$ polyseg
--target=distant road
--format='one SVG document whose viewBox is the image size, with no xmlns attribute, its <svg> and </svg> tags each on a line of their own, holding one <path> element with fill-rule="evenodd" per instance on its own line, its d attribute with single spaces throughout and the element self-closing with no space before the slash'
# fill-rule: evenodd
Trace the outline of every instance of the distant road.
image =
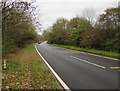
<svg viewBox="0 0 120 91">
<path fill-rule="evenodd" d="M 114 60 L 101 57 L 96 56 L 81 52 L 68 49 L 57 47 L 47 44 L 45 43 L 47 42 L 44 42 L 40 44 L 37 44 L 37 48 L 38 50 L 46 60 L 48 63 L 55 71 L 61 78 L 66 84 L 70 89 L 118 89 L 118 73 L 120 70 L 118 66 L 118 60 Z"/>
</svg>

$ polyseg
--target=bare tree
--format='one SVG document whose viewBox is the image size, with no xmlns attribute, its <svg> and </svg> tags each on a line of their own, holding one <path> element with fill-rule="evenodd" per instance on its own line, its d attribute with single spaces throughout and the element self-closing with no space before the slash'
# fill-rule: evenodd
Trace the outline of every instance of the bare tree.
<svg viewBox="0 0 120 91">
<path fill-rule="evenodd" d="M 95 11 L 93 8 L 89 8 L 85 9 L 82 13 L 83 17 L 87 18 L 90 23 L 93 24 L 94 23 Z"/>
</svg>

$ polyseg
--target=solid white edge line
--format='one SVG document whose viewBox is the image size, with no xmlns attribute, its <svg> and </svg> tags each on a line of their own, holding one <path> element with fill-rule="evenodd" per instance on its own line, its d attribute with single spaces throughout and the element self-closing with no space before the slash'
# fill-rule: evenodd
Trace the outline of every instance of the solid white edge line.
<svg viewBox="0 0 120 91">
<path fill-rule="evenodd" d="M 116 58 L 113 58 L 105 56 L 94 54 L 85 52 L 79 51 L 78 52 L 85 54 L 87 54 L 95 56 L 104 58 L 113 60 L 118 61 L 120 60 Z M 77 50 L 76 49 L 76 51 L 77 51 Z"/>
<path fill-rule="evenodd" d="M 113 60 L 118 61 L 120 60 L 118 59 L 117 59 L 109 57 L 98 55 L 90 53 L 87 53 L 87 54 L 99 57 L 103 57 L 104 58 Z"/>
<path fill-rule="evenodd" d="M 113 60 L 118 61 L 120 61 L 120 59 L 116 58 L 109 57 L 101 55 L 91 53 L 79 51 L 78 52 L 91 55 L 104 58 Z M 77 50 L 66 48 L 67 49 L 77 51 Z M 61 46 L 60 48 L 62 48 Z M 53 46 L 53 45 L 52 44 L 52 46 Z"/>
<path fill-rule="evenodd" d="M 105 67 L 91 62 L 85 60 L 72 56 L 71 57 L 79 60 L 90 64 L 101 68 L 105 69 Z"/>
<path fill-rule="evenodd" d="M 40 53 L 37 48 L 35 44 L 35 48 L 37 52 L 42 59 L 45 63 L 55 76 L 60 83 L 63 87 L 65 90 L 70 91 L 72 91 L 70 89 L 64 82 L 53 69 L 47 62 L 44 58 Z"/>
<path fill-rule="evenodd" d="M 104 58 L 113 60 L 118 61 L 120 61 L 120 59 L 116 58 L 109 57 L 101 55 L 99 55 L 91 53 L 79 51 L 78 52 L 85 54 L 87 54 L 95 56 Z M 73 49 L 72 49 L 68 49 L 72 51 L 73 50 L 74 51 L 78 51 Z"/>
</svg>

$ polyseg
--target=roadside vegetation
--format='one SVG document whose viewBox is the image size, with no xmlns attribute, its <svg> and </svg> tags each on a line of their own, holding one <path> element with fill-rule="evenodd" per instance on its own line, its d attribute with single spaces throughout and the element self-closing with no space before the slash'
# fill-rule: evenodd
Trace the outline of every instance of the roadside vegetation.
<svg viewBox="0 0 120 91">
<path fill-rule="evenodd" d="M 53 75 L 40 58 L 38 54 L 37 54 L 33 43 L 37 42 L 42 39 L 48 41 L 48 43 L 53 44 L 57 44 L 56 46 L 78 50 L 92 53 L 99 54 L 112 57 L 117 58 L 117 56 L 120 52 L 120 40 L 119 42 L 120 35 L 120 31 L 118 30 L 120 27 L 120 16 L 119 7 L 115 8 L 112 8 L 105 10 L 105 13 L 100 15 L 99 18 L 95 24 L 93 24 L 93 13 L 89 13 L 92 11 L 87 11 L 86 17 L 79 17 L 77 16 L 70 20 L 67 20 L 63 18 L 58 19 L 56 23 L 54 23 L 52 27 L 45 31 L 44 30 L 43 36 L 38 35 L 36 31 L 35 32 L 36 28 L 35 26 L 40 27 L 40 23 L 36 17 L 33 11 L 37 8 L 31 4 L 33 4 L 33 2 L 24 2 L 21 0 L 19 2 L 8 0 L 7 0 L 3 2 L 0 2 L 2 17 L 2 60 L 4 65 L 4 61 L 6 58 L 6 66 L 8 68 L 3 69 L 3 77 L 2 88 L 5 89 L 10 89 L 8 88 L 17 89 L 61 89 L 61 88 Z M 96 51 L 99 50 L 101 51 Z"/>
<path fill-rule="evenodd" d="M 3 70 L 1 71 L 3 72 L 2 77 L 3 75 L 2 84 L 2 89 L 10 89 L 8 88 L 17 89 L 59 89 L 61 88 L 58 83 L 56 79 L 51 72 L 43 62 L 40 58 L 36 51 L 33 43 L 34 43 L 40 40 L 41 38 L 41 36 L 37 34 L 35 25 L 41 27 L 38 20 L 40 19 L 37 19 L 36 21 L 36 14 L 34 14 L 34 10 L 36 9 L 36 6 L 33 5 L 34 1 L 28 1 L 24 2 L 23 0 L 18 1 L 14 0 L 13 1 L 9 0 L 4 0 L 6 1 L 1 1 L 0 4 L 2 11 L 2 55 Z M 1 72 L 0 74 L 1 76 Z"/>
<path fill-rule="evenodd" d="M 92 49 L 80 48 L 81 47 L 68 46 L 63 45 L 51 44 L 51 45 L 59 47 L 66 48 L 79 51 L 84 52 L 95 54 L 99 55 L 104 56 L 115 58 L 120 58 L 120 54 L 112 52 L 103 51 Z"/>
<path fill-rule="evenodd" d="M 28 44 L 32 43 L 36 41 L 38 41 L 39 37 L 39 36 L 35 30 L 34 23 L 33 25 L 33 20 L 35 16 L 34 17 L 33 12 L 35 8 L 36 7 L 32 6 L 32 2 L 27 2 L 19 1 L 21 2 L 7 0 L 7 1 L 0 2 L 0 4 L 2 11 L 2 56 L 4 57 L 8 54 L 12 52 L 16 52 L 19 49 L 23 48 Z"/>
<path fill-rule="evenodd" d="M 49 69 L 40 58 L 35 49 L 35 44 L 30 44 L 32 45 L 29 45 L 25 48 L 24 48 L 19 51 L 15 53 L 10 54 L 6 57 L 7 63 L 6 61 L 7 65 L 7 67 L 4 71 L 3 69 L 3 77 L 2 88 L 5 89 L 10 89 L 8 88 L 17 89 L 62 89 L 58 83 L 56 79 L 53 75 L 51 71 Z"/>
<path fill-rule="evenodd" d="M 44 31 L 43 35 L 45 41 L 46 40 L 51 44 L 57 44 L 57 47 L 59 44 L 62 48 L 63 47 L 69 48 L 82 51 L 93 53 L 101 55 L 108 56 L 116 58 L 120 57 L 118 56 L 120 52 L 120 40 L 119 42 L 120 34 L 120 30 L 119 32 L 120 24 L 120 14 L 119 10 L 120 7 L 115 7 L 117 8 L 110 8 L 105 10 L 104 13 L 100 15 L 97 21 L 93 24 L 93 19 L 92 14 L 95 14 L 88 10 L 87 9 L 86 16 L 88 17 L 79 17 L 77 16 L 70 20 L 69 20 L 62 18 L 58 19 L 56 23 L 54 23 L 52 27 L 45 31 Z M 61 45 L 65 45 L 63 46 L 61 46 Z M 71 47 L 72 46 L 74 47 Z M 95 50 L 92 50 L 93 49 Z M 98 50 L 100 51 L 97 51 Z"/>
</svg>

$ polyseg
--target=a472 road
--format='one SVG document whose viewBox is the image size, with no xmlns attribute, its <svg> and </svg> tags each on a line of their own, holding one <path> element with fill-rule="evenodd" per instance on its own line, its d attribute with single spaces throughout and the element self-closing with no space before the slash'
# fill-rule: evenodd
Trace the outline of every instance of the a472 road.
<svg viewBox="0 0 120 91">
<path fill-rule="evenodd" d="M 54 70 L 64 82 L 70 89 L 118 89 L 119 85 L 118 84 L 118 74 L 120 70 L 118 64 L 119 60 L 112 59 L 108 58 L 101 57 L 96 55 L 94 55 L 87 53 L 80 52 L 73 50 L 57 47 L 50 45 L 45 42 L 44 42 L 40 44 L 35 45 L 37 46 L 36 47 L 40 53 L 44 58 L 47 62 Z"/>
</svg>

